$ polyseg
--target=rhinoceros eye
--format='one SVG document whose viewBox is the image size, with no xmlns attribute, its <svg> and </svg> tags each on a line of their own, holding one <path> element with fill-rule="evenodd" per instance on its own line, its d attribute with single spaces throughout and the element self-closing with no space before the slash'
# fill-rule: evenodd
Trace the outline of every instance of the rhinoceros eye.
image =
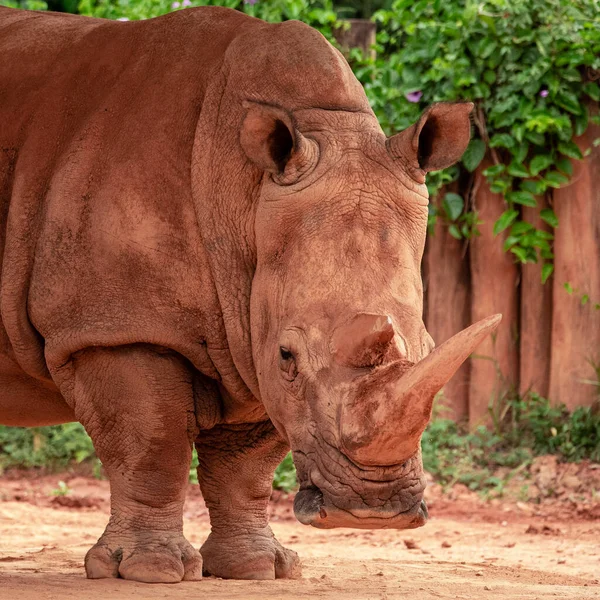
<svg viewBox="0 0 600 600">
<path fill-rule="evenodd" d="M 282 346 L 281 348 L 280 346 L 280 356 L 282 361 L 288 361 L 294 358 L 292 352 L 288 349 Z"/>
<path fill-rule="evenodd" d="M 281 346 L 279 349 L 279 366 L 283 373 L 285 378 L 289 381 L 293 381 L 297 375 L 297 371 L 296 362 L 293 353 L 288 348 Z"/>
</svg>

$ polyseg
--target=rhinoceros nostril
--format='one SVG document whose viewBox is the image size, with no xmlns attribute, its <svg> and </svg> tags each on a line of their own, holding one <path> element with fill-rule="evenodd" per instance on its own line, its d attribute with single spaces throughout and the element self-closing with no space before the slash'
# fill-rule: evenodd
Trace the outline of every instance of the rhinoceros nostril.
<svg viewBox="0 0 600 600">
<path fill-rule="evenodd" d="M 294 500 L 294 512 L 297 519 L 304 524 L 311 524 L 315 519 L 316 515 L 320 515 L 321 511 L 325 512 L 325 516 L 320 516 L 325 519 L 326 513 L 323 508 L 324 501 L 322 491 L 314 485 L 298 491 Z"/>
</svg>

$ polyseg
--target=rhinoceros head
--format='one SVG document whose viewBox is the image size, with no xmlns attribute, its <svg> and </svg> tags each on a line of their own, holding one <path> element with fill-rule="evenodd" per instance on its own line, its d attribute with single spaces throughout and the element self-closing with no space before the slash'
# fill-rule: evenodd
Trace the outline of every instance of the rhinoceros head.
<svg viewBox="0 0 600 600">
<path fill-rule="evenodd" d="M 251 296 L 252 347 L 262 400 L 273 422 L 292 448 L 301 488 L 294 504 L 299 521 L 318 527 L 412 528 L 424 524 L 428 512 L 422 499 L 425 484 L 419 442 L 430 416 L 434 397 L 486 334 L 497 326 L 500 316 L 488 318 L 459 333 L 436 349 L 422 321 L 423 293 L 420 270 L 429 211 L 425 172 L 448 167 L 461 157 L 469 141 L 471 103 L 437 104 L 428 109 L 415 125 L 387 140 L 371 111 L 302 110 L 291 113 L 281 108 L 249 102 L 239 138 L 247 157 L 264 171 L 255 222 L 257 261 Z"/>
</svg>

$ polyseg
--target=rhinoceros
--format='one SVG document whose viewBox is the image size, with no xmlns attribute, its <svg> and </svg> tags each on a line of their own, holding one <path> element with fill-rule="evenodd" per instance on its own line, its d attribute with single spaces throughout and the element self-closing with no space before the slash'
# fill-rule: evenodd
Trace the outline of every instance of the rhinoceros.
<svg viewBox="0 0 600 600">
<path fill-rule="evenodd" d="M 296 553 L 281 546 L 269 528 L 267 512 L 274 470 L 291 447 L 300 482 L 294 512 L 302 523 L 316 527 L 414 528 L 427 521 L 420 439 L 429 419 L 435 394 L 499 320 L 498 314 L 471 326 L 435 349 L 421 317 L 423 292 L 420 270 L 429 210 L 425 173 L 447 167 L 460 159 L 470 139 L 470 103 L 441 103 L 430 106 L 410 128 L 386 139 L 362 88 L 342 55 L 318 32 L 298 21 L 270 24 L 229 9 L 210 7 L 185 10 L 146 21 L 124 22 L 0 8 L 0 422 L 10 426 L 37 426 L 79 421 L 89 433 L 111 483 L 111 513 L 106 530 L 84 559 L 87 577 L 159 582 L 201 579 L 203 572 L 224 578 L 263 579 L 299 577 L 300 563 Z M 200 486 L 210 513 L 211 533 L 199 552 L 182 535 L 182 511 L 193 445 L 198 453 Z"/>
</svg>

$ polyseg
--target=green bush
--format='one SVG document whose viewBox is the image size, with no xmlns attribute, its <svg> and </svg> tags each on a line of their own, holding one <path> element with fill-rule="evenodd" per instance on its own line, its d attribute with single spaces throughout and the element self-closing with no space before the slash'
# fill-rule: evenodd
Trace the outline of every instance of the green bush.
<svg viewBox="0 0 600 600">
<path fill-rule="evenodd" d="M 502 431 L 503 443 L 510 446 L 523 445 L 531 448 L 536 455 L 549 454 L 557 454 L 565 461 L 575 461 L 587 458 L 600 463 L 600 412 L 597 407 L 578 407 L 570 414 L 564 405 L 553 406 L 545 399 L 534 393 L 530 393 L 525 398 L 517 398 L 510 403 L 509 408 Z"/>
<path fill-rule="evenodd" d="M 517 469 L 528 465 L 534 457 L 549 454 L 557 455 L 564 462 L 574 462 L 584 459 L 600 462 L 600 412 L 597 407 L 579 407 L 570 414 L 564 405 L 552 406 L 548 400 L 534 393 L 521 397 L 516 397 L 507 402 L 503 417 L 492 431 L 482 426 L 471 432 L 465 427 L 446 419 L 434 419 L 423 435 L 422 446 L 424 466 L 439 483 L 448 486 L 458 482 L 479 490 L 499 487 L 502 483 L 493 473 L 500 467 Z"/>
<path fill-rule="evenodd" d="M 82 425 L 78 423 L 70 423 L 62 425 L 47 427 L 25 428 L 0 426 L 0 471 L 10 467 L 30 468 L 43 467 L 53 471 L 64 468 L 71 463 L 79 463 L 95 456 L 93 446 Z"/>
<path fill-rule="evenodd" d="M 450 420 L 444 419 L 436 419 L 429 425 L 422 438 L 423 467 L 434 476 L 435 481 L 450 488 L 454 483 L 462 483 L 470 488 L 479 490 L 497 487 L 499 483 L 493 472 L 500 466 L 515 468 L 530 461 L 533 456 L 533 449 L 521 446 L 510 447 L 503 444 L 502 438 L 483 427 L 471 432 Z"/>
<path fill-rule="evenodd" d="M 101 464 L 95 455 L 93 444 L 82 425 L 78 423 L 67 424 L 47 427 L 28 428 L 0 426 L 0 474 L 8 468 L 41 469 L 51 472 L 59 472 L 73 465 L 87 461 L 91 463 L 93 472 L 96 477 L 101 477 Z M 289 491 L 296 487 L 296 475 L 291 454 L 288 454 L 275 471 L 273 483 L 274 488 Z M 198 459 L 194 448 L 191 462 L 189 479 L 191 483 L 198 483 L 197 473 Z"/>
<path fill-rule="evenodd" d="M 288 492 L 296 488 L 297 485 L 296 472 L 291 453 L 288 454 L 277 468 L 274 475 L 273 486 L 275 489 L 279 489 Z"/>
</svg>

